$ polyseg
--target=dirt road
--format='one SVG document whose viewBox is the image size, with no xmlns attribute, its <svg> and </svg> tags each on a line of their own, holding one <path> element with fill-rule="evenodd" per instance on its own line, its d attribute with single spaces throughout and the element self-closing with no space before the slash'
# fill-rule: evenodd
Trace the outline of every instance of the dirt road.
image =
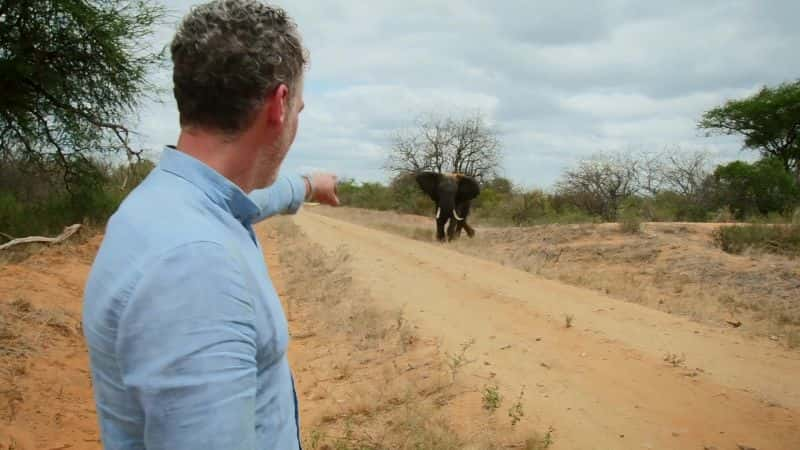
<svg viewBox="0 0 800 450">
<path fill-rule="evenodd" d="M 556 429 L 558 449 L 733 449 L 740 445 L 761 450 L 800 450 L 800 357 L 772 343 L 742 339 L 733 329 L 712 328 L 585 290 L 542 279 L 531 274 L 450 251 L 447 247 L 411 240 L 318 215 L 309 209 L 294 218 L 313 241 L 331 250 L 341 245 L 348 247 L 356 280 L 388 307 L 404 306 L 407 316 L 420 326 L 422 333 L 442 339 L 446 347 L 455 350 L 463 342 L 474 339 L 470 354 L 476 361 L 463 369 L 478 381 L 495 375 L 498 384 L 510 393 L 526 387 L 524 403 L 527 418 L 543 429 L 551 425 Z M 572 328 L 565 327 L 565 316 L 572 316 Z"/>
</svg>

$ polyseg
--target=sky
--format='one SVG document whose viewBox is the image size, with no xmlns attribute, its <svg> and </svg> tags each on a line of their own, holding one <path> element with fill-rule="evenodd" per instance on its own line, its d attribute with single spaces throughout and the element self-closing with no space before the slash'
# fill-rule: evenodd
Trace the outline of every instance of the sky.
<svg viewBox="0 0 800 450">
<path fill-rule="evenodd" d="M 704 112 L 731 99 L 750 95 L 763 86 L 800 79 L 800 27 L 796 26 L 800 3 L 795 0 L 666 0 L 657 2 L 618 0 L 503 0 L 491 1 L 449 0 L 369 0 L 297 0 L 278 3 L 294 18 L 312 59 L 305 80 L 305 109 L 301 115 L 299 133 L 282 170 L 300 172 L 326 170 L 360 181 L 387 181 L 390 175 L 383 170 L 394 130 L 410 127 L 419 116 L 430 114 L 460 116 L 482 113 L 502 141 L 502 174 L 521 187 L 550 188 L 565 169 L 598 152 L 658 151 L 707 151 L 718 162 L 756 157 L 754 152 L 743 149 L 740 137 L 708 136 L 696 124 Z M 157 160 L 162 146 L 176 142 L 179 118 L 171 92 L 171 65 L 151 75 L 164 92 L 159 102 L 146 101 L 139 111 L 139 140 L 150 158 Z M 170 16 L 152 37 L 155 46 L 168 46 L 178 21 L 196 2 L 164 0 Z"/>
</svg>

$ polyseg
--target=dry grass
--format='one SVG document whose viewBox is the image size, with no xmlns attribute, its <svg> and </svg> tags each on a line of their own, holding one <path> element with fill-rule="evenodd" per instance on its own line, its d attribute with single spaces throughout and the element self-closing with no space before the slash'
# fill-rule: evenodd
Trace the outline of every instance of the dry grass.
<svg viewBox="0 0 800 450">
<path fill-rule="evenodd" d="M 17 415 L 18 406 L 23 402 L 23 391 L 19 384 L 21 379 L 28 374 L 27 360 L 50 345 L 59 336 L 73 336 L 76 332 L 76 321 L 62 310 L 38 309 L 25 299 L 17 299 L 10 301 L 0 301 L 0 417 L 12 423 Z"/>
<path fill-rule="evenodd" d="M 397 225 L 397 224 L 385 224 L 379 224 L 378 229 L 396 234 L 398 234 L 408 238 L 425 242 L 433 242 L 435 235 L 433 231 L 426 227 Z"/>
<path fill-rule="evenodd" d="M 349 256 L 346 247 L 329 254 L 307 240 L 290 220 L 282 219 L 270 224 L 280 242 L 280 270 L 286 285 L 283 297 L 291 311 L 290 325 L 299 357 L 290 355 L 296 368 L 301 410 L 304 420 L 304 446 L 309 449 L 350 450 L 390 449 L 427 450 L 475 448 L 480 449 L 515 447 L 524 449 L 524 430 L 513 434 L 511 425 L 489 426 L 481 409 L 479 390 L 466 384 L 456 375 L 471 361 L 469 341 L 452 354 L 442 351 L 438 343 L 418 336 L 414 325 L 408 321 L 402 309 L 386 310 L 379 307 L 367 291 L 360 289 L 353 283 L 348 266 Z M 463 403 L 476 405 L 468 414 L 463 413 Z M 454 423 L 454 414 L 462 419 Z"/>
<path fill-rule="evenodd" d="M 451 249 L 569 284 L 593 289 L 617 298 L 725 328 L 727 320 L 741 321 L 744 325 L 737 332 L 753 335 L 776 336 L 789 347 L 790 337 L 800 332 L 800 284 L 800 260 L 787 256 L 745 250 L 741 255 L 729 255 L 715 245 L 712 234 L 716 224 L 658 223 L 636 224 L 634 219 L 630 224 L 641 232 L 621 233 L 621 224 L 549 225 L 507 228 L 480 228 L 475 239 L 462 239 L 449 245 Z M 408 237 L 433 232 L 433 221 L 428 218 L 373 211 L 319 208 L 319 213 Z"/>
<path fill-rule="evenodd" d="M 349 273 L 347 249 L 341 248 L 333 254 L 327 254 L 304 239 L 297 228 L 289 220 L 276 222 L 275 226 L 282 242 L 291 241 L 291 245 L 282 245 L 280 257 L 283 272 L 287 277 L 286 299 L 298 316 L 302 315 L 304 324 L 317 330 L 316 337 L 328 343 L 324 353 L 315 363 L 330 362 L 328 367 L 316 365 L 322 378 L 314 382 L 314 390 L 326 392 L 315 395 L 325 409 L 305 438 L 305 446 L 312 449 L 372 449 L 387 448 L 410 449 L 461 449 L 462 442 L 433 407 L 430 393 L 443 392 L 446 387 L 442 364 L 430 366 L 430 373 L 439 371 L 440 381 L 432 386 L 413 382 L 409 373 L 409 353 L 414 351 L 415 333 L 401 311 L 384 311 L 376 307 L 368 294 L 354 287 Z M 341 357 L 342 350 L 351 353 L 355 350 L 359 358 Z M 325 401 L 332 399 L 348 399 L 344 401 Z"/>
<path fill-rule="evenodd" d="M 679 355 L 676 353 L 668 353 L 664 356 L 663 360 L 668 363 L 673 367 L 680 367 L 684 365 L 686 361 L 685 353 Z"/>
<path fill-rule="evenodd" d="M 46 244 L 31 243 L 31 244 L 19 245 L 0 251 L 0 265 L 7 264 L 16 264 L 24 261 L 32 256 L 40 253 L 47 248 Z"/>
<path fill-rule="evenodd" d="M 0 302 L 0 357 L 8 357 L 25 358 L 47 346 L 53 334 L 47 330 L 55 331 L 62 336 L 73 336 L 76 332 L 76 320 L 60 309 L 51 310 L 35 308 L 30 302 L 24 299 L 16 299 L 9 302 Z"/>
</svg>

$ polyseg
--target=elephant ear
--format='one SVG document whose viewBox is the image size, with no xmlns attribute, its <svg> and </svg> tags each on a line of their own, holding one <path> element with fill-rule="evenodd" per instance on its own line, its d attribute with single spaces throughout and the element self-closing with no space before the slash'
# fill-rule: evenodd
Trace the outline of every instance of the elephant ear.
<svg viewBox="0 0 800 450">
<path fill-rule="evenodd" d="M 477 197 L 480 193 L 480 188 L 478 182 L 474 178 L 466 176 L 460 176 L 458 182 L 458 186 L 457 201 L 460 202 L 471 200 Z"/>
<path fill-rule="evenodd" d="M 416 176 L 416 180 L 419 186 L 434 202 L 438 202 L 438 187 L 440 183 L 442 175 L 435 172 L 422 172 Z"/>
</svg>

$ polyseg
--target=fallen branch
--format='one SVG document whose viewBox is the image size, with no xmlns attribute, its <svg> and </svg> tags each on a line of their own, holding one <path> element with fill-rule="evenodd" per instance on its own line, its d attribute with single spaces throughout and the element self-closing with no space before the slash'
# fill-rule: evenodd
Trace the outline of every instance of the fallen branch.
<svg viewBox="0 0 800 450">
<path fill-rule="evenodd" d="M 79 224 L 75 224 L 65 228 L 63 232 L 58 236 L 54 238 L 35 236 L 14 239 L 0 246 L 0 251 L 16 245 L 31 243 L 45 243 L 56 244 L 64 241 L 76 233 L 80 229 L 81 225 Z"/>
</svg>

